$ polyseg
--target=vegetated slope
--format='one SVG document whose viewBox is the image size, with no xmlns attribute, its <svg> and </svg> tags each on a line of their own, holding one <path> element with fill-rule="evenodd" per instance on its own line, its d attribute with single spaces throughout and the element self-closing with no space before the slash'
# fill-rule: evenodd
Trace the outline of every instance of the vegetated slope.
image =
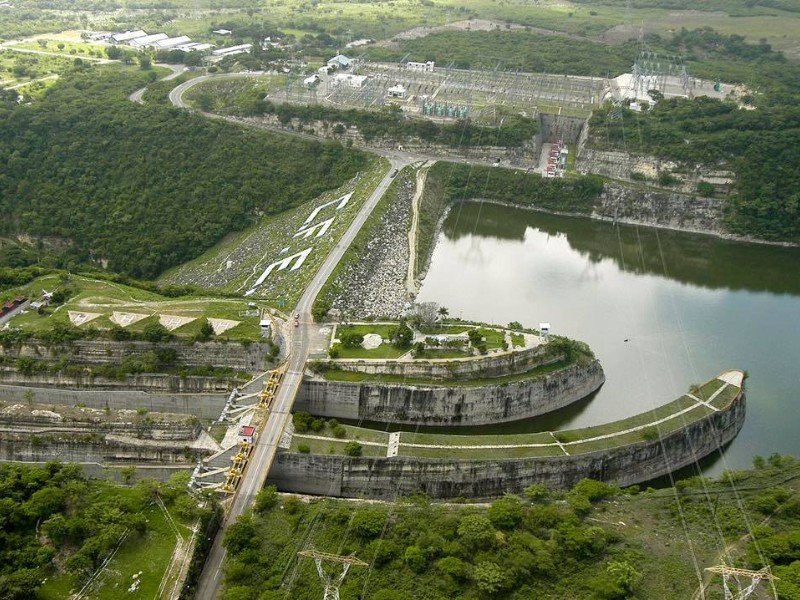
<svg viewBox="0 0 800 600">
<path fill-rule="evenodd" d="M 622 493 L 613 486 L 585 479 L 567 493 L 550 492 L 538 484 L 526 489 L 524 497 L 509 495 L 486 506 L 430 504 L 421 496 L 395 504 L 355 504 L 328 499 L 304 503 L 294 496 L 277 497 L 270 486 L 258 494 L 253 515 L 245 515 L 227 530 L 225 542 L 228 552 L 225 600 L 245 598 L 309 600 L 322 596 L 313 561 L 297 557 L 296 551 L 308 549 L 358 557 L 369 566 L 352 566 L 342 587 L 342 597 L 376 600 L 486 600 L 643 599 L 674 600 L 691 598 L 698 586 L 697 570 L 728 561 L 739 567 L 758 569 L 768 565 L 781 579 L 776 588 L 782 600 L 796 599 L 800 590 L 800 533 L 800 469 L 795 458 L 774 456 L 767 461 L 757 457 L 758 470 L 725 474 L 719 482 L 698 478 L 677 481 L 676 488 L 638 493 L 637 486 Z M 721 589 L 721 579 L 709 577 L 711 598 Z M 760 547 L 745 535 L 756 534 Z"/>
<path fill-rule="evenodd" d="M 161 515 L 159 508 L 153 504 L 157 496 L 172 508 L 185 538 L 190 537 L 189 528 L 183 526 L 202 514 L 206 520 L 210 515 L 207 510 L 199 511 L 196 501 L 186 492 L 187 474 L 180 474 L 164 485 L 154 481 L 143 481 L 135 487 L 122 487 L 103 481 L 85 479 L 80 466 L 52 462 L 42 467 L 14 464 L 0 464 L 0 549 L 0 596 L 5 600 L 28 600 L 32 598 L 67 598 L 69 590 L 78 590 L 113 552 L 123 537 L 127 536 L 111 569 L 125 569 L 127 573 L 110 575 L 125 586 L 132 584 L 131 575 L 142 570 L 142 592 L 153 594 L 167 565 L 175 543 L 175 535 L 166 524 L 160 525 Z M 122 469 L 125 477 L 133 476 L 135 467 Z"/>
<path fill-rule="evenodd" d="M 336 142 L 314 143 L 248 129 L 160 106 L 140 106 L 126 100 L 126 94 L 143 83 L 140 75 L 111 68 L 76 74 L 53 88 L 39 104 L 0 109 L 0 235 L 25 234 L 69 239 L 75 243 L 67 251 L 75 262 L 107 260 L 109 269 L 151 279 L 169 267 L 195 257 L 229 232 L 247 227 L 255 214 L 280 212 L 338 186 L 350 178 L 365 164 L 365 156 Z"/>
<path fill-rule="evenodd" d="M 490 31 L 454 32 L 447 31 L 401 42 L 399 52 L 377 48 L 368 50 L 371 60 L 398 60 L 410 52 L 409 60 L 434 60 L 442 66 L 452 63 L 457 68 L 515 70 L 604 77 L 617 75 L 630 69 L 639 47 L 638 43 L 627 43 L 621 46 L 613 46 L 596 42 L 565 37 L 547 35 L 520 30 L 504 31 Z"/>
<path fill-rule="evenodd" d="M 749 45 L 739 36 L 724 36 L 707 28 L 678 34 L 666 47 L 704 62 L 707 75 L 715 71 L 726 81 L 742 81 L 759 92 L 744 100 L 751 102 L 750 108 L 741 108 L 735 102 L 699 97 L 693 100 L 676 98 L 660 101 L 651 112 L 639 113 L 623 110 L 620 118 L 612 118 L 610 106 L 595 112 L 590 122 L 593 145 L 600 147 L 612 147 L 647 153 L 674 160 L 689 168 L 702 164 L 722 166 L 733 170 L 737 177 L 734 192 L 728 200 L 727 226 L 732 232 L 773 240 L 800 241 L 800 66 L 787 62 L 781 53 L 775 52 L 766 44 Z"/>
</svg>

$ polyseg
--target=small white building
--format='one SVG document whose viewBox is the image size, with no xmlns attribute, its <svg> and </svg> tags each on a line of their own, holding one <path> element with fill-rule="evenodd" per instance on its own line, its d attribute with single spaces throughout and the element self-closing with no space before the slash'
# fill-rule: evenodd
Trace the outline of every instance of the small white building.
<svg viewBox="0 0 800 600">
<path fill-rule="evenodd" d="M 388 97 L 399 98 L 405 98 L 407 93 L 406 88 L 400 84 L 395 85 L 388 88 L 387 93 Z"/>
<path fill-rule="evenodd" d="M 257 436 L 255 427 L 249 425 L 245 425 L 240 427 L 238 434 L 238 441 L 240 444 L 245 443 L 253 445 Z"/>
<path fill-rule="evenodd" d="M 406 63 L 406 67 L 408 70 L 417 71 L 432 72 L 434 71 L 435 63 L 434 61 L 420 62 L 414 62 L 410 61 Z"/>
<path fill-rule="evenodd" d="M 270 319 L 261 319 L 260 324 L 261 337 L 271 338 L 271 331 L 272 323 Z"/>
<path fill-rule="evenodd" d="M 319 84 L 320 80 L 319 76 L 317 74 L 311 75 L 313 76 L 308 77 L 303 80 L 303 84 L 307 87 L 312 87 L 318 84 Z"/>
<path fill-rule="evenodd" d="M 349 69 L 352 65 L 352 60 L 343 55 L 339 54 L 327 61 L 327 65 L 335 68 L 344 70 Z"/>
<path fill-rule="evenodd" d="M 146 36 L 147 34 L 144 30 L 135 30 L 112 34 L 110 37 L 110 42 L 117 44 L 130 42 L 132 40 L 137 38 Z"/>
<path fill-rule="evenodd" d="M 319 74 L 328 75 L 333 71 L 335 70 L 334 68 L 326 65 L 319 68 L 318 71 Z"/>
<path fill-rule="evenodd" d="M 232 30 L 222 29 L 218 29 L 211 32 L 218 35 L 227 36 L 232 34 Z"/>
<path fill-rule="evenodd" d="M 346 85 L 350 87 L 358 89 L 362 87 L 367 80 L 367 76 L 359 75 L 355 75 L 347 73 L 337 73 L 333 79 L 333 84 L 337 86 L 340 85 Z"/>
<path fill-rule="evenodd" d="M 90 42 L 106 42 L 110 40 L 111 36 L 111 32 L 93 32 L 86 35 L 85 39 Z"/>
<path fill-rule="evenodd" d="M 139 49 L 148 47 L 158 41 L 166 39 L 169 37 L 166 33 L 158 33 L 156 34 L 152 34 L 133 39 L 128 43 L 131 47 Z"/>
<path fill-rule="evenodd" d="M 205 51 L 215 47 L 214 45 L 209 43 L 205 43 L 193 42 L 194 43 L 184 44 L 175 47 L 174 49 L 179 50 L 186 52 L 199 51 Z"/>
<path fill-rule="evenodd" d="M 191 38 L 184 35 L 171 38 L 167 38 L 159 40 L 151 45 L 156 49 L 171 49 L 176 46 L 186 44 L 191 42 Z"/>
</svg>

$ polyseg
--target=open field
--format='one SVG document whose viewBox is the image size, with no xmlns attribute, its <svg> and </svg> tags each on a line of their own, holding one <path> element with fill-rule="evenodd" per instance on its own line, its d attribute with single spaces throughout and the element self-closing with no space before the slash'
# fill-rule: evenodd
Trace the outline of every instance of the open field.
<svg viewBox="0 0 800 600">
<path fill-rule="evenodd" d="M 32 332 L 48 330 L 57 324 L 67 325 L 71 322 L 84 329 L 92 326 L 100 329 L 111 328 L 115 319 L 119 325 L 131 321 L 126 327 L 132 331 L 142 331 L 148 323 L 165 322 L 166 327 L 179 337 L 190 338 L 198 334 L 201 326 L 206 318 L 234 321 L 238 324 L 220 334 L 217 339 L 244 340 L 260 340 L 260 306 L 253 314 L 243 315 L 246 311 L 251 311 L 246 300 L 208 297 L 192 297 L 170 298 L 144 290 L 107 281 L 74 275 L 66 282 L 62 282 L 59 275 L 47 275 L 14 292 L 28 296 L 33 300 L 40 298 L 44 290 L 52 293 L 60 289 L 68 289 L 72 294 L 64 305 L 48 309 L 43 316 L 32 310 L 11 320 L 11 325 Z M 123 315 L 133 315 L 129 319 Z"/>
</svg>

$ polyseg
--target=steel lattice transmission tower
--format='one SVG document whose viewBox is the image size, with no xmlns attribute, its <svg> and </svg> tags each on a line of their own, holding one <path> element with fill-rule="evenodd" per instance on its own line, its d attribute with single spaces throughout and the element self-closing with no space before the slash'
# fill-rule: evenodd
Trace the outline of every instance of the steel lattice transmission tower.
<svg viewBox="0 0 800 600">
<path fill-rule="evenodd" d="M 343 556 L 324 553 L 313 550 L 305 550 L 298 553 L 301 556 L 312 558 L 315 562 L 318 574 L 323 584 L 324 588 L 323 600 L 340 600 L 339 589 L 352 565 L 361 566 L 368 566 L 368 564 L 353 556 Z M 342 565 L 342 572 L 336 577 L 332 574 L 325 571 L 324 564 Z"/>
<path fill-rule="evenodd" d="M 725 600 L 745 600 L 751 596 L 759 584 L 762 580 L 773 581 L 779 579 L 770 573 L 769 567 L 756 571 L 729 567 L 725 565 L 721 565 L 706 568 L 705 570 L 713 573 L 722 575 Z M 744 585 L 740 582 L 740 578 L 746 579 L 750 579 L 749 585 Z M 731 583 L 735 588 L 734 592 L 731 589 Z"/>
</svg>

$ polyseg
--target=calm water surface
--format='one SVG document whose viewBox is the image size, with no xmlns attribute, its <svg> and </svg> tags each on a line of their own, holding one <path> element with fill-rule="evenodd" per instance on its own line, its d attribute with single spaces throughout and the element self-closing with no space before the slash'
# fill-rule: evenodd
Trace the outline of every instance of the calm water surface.
<svg viewBox="0 0 800 600">
<path fill-rule="evenodd" d="M 531 328 L 548 321 L 556 332 L 588 342 L 602 363 L 608 381 L 593 398 L 563 412 L 519 425 L 531 430 L 579 427 L 610 421 L 645 411 L 683 394 L 692 383 L 703 382 L 732 367 L 748 370 L 748 416 L 742 432 L 708 471 L 749 467 L 754 454 L 788 453 L 800 455 L 800 250 L 730 242 L 707 236 L 596 222 L 586 219 L 560 217 L 488 204 L 470 202 L 454 206 L 445 223 L 417 301 L 434 301 L 448 308 L 451 316 L 503 324 L 516 320 Z"/>
</svg>

